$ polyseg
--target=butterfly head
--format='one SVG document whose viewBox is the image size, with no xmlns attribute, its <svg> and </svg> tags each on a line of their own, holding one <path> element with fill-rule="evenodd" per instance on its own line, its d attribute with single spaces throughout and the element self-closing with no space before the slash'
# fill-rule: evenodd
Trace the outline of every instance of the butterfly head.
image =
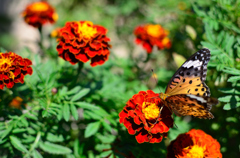
<svg viewBox="0 0 240 158">
<path fill-rule="evenodd" d="M 159 95 L 160 99 L 165 100 L 169 95 L 161 92 Z"/>
</svg>

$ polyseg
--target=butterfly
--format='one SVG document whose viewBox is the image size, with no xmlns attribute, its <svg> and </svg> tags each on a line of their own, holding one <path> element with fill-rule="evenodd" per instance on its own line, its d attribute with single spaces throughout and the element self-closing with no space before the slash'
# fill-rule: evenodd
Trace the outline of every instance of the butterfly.
<svg viewBox="0 0 240 158">
<path fill-rule="evenodd" d="M 178 116 L 182 116 L 191 115 L 195 117 L 202 118 L 206 119 L 206 118 L 210 119 L 215 118 L 210 111 L 213 105 L 218 104 L 218 100 L 210 97 L 210 91 L 208 87 L 204 82 L 206 80 L 207 70 L 207 65 L 210 59 L 210 49 L 204 48 L 192 55 L 189 59 L 185 61 L 179 69 L 178 69 L 169 82 L 165 91 L 165 93 L 160 93 L 159 96 L 163 102 L 163 104 L 171 110 Z"/>
</svg>

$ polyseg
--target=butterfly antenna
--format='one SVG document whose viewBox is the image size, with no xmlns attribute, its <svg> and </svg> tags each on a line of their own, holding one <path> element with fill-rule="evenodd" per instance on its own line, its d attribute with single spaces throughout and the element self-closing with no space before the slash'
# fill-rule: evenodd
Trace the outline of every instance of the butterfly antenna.
<svg viewBox="0 0 240 158">
<path fill-rule="evenodd" d="M 153 69 L 151 69 L 153 77 L 157 85 L 158 82 L 156 76 L 156 74 L 155 74 Z M 161 90 L 159 86 L 158 87 L 160 93 L 161 91 Z"/>
</svg>

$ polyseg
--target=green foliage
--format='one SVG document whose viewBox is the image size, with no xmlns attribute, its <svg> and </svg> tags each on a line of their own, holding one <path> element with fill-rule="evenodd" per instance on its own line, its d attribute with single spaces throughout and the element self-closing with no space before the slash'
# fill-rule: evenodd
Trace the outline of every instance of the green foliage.
<svg viewBox="0 0 240 158">
<path fill-rule="evenodd" d="M 17 84 L 11 89 L 0 90 L 0 152 L 2 157 L 32 157 L 36 158 L 55 157 L 79 158 L 112 157 L 166 157 L 167 147 L 179 134 L 184 133 L 193 128 L 201 129 L 220 142 L 223 157 L 239 157 L 239 134 L 240 124 L 239 120 L 240 110 L 240 37 L 239 8 L 240 2 L 236 0 L 197 1 L 192 3 L 187 0 L 182 0 L 177 2 L 172 0 L 168 1 L 156 0 L 153 4 L 151 0 L 138 1 L 116 0 L 96 1 L 92 0 L 86 1 L 69 0 L 65 1 L 53 2 L 59 15 L 59 19 L 56 25 L 61 28 L 67 21 L 82 20 L 93 21 L 94 24 L 102 25 L 108 29 L 112 47 L 109 59 L 102 66 L 91 67 L 89 63 L 72 65 L 57 56 L 56 45 L 56 40 L 42 34 L 44 40 L 37 55 L 28 48 L 19 49 L 15 52 L 33 61 L 33 75 L 24 77 L 24 84 Z M 156 92 L 163 92 L 169 80 L 182 62 L 197 50 L 203 47 L 209 48 L 211 52 L 211 59 L 208 66 L 207 84 L 211 90 L 211 96 L 218 98 L 221 103 L 211 110 L 216 119 L 211 120 L 202 120 L 188 116 L 184 117 L 174 117 L 175 126 L 170 130 L 168 136 L 161 143 L 155 144 L 144 143 L 139 145 L 134 136 L 129 134 L 125 126 L 119 123 L 119 114 L 129 99 L 138 92 L 152 89 Z M 172 43 L 171 49 L 159 51 L 155 50 L 147 56 L 145 52 L 133 43 L 133 31 L 135 27 L 144 23 L 159 23 L 170 32 Z M 9 107 L 9 103 L 17 96 L 24 100 L 20 108 Z M 1 52 L 5 52 L 5 48 L 13 48 L 13 44 L 1 43 Z M 12 35 L 5 35 L 1 39 L 12 39 Z M 153 69 L 158 81 L 152 77 L 151 69 Z M 44 42 L 50 44 L 45 47 Z M 120 57 L 122 52 L 124 57 Z"/>
</svg>

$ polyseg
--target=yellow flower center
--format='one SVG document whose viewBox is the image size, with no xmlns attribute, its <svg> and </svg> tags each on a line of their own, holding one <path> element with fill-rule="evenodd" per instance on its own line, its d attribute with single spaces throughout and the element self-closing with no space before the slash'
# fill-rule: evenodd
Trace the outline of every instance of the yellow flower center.
<svg viewBox="0 0 240 158">
<path fill-rule="evenodd" d="M 204 147 L 196 145 L 195 145 L 188 151 L 187 156 L 193 158 L 204 158 L 204 152 L 206 147 L 204 145 Z"/>
<path fill-rule="evenodd" d="M 158 38 L 159 37 L 163 34 L 163 30 L 161 26 L 159 25 L 147 25 L 146 28 L 147 34 L 154 37 Z"/>
<path fill-rule="evenodd" d="M 42 11 L 44 11 L 48 10 L 49 6 L 45 3 L 41 2 L 37 2 L 33 3 L 30 7 L 30 9 L 33 11 L 39 12 Z"/>
<path fill-rule="evenodd" d="M 13 66 L 12 65 L 13 60 L 10 59 L 12 58 L 6 58 L 2 55 L 4 54 L 0 52 L 0 72 L 3 72 L 9 69 L 9 67 Z M 9 73 L 9 78 L 15 79 L 13 78 L 15 77 L 13 72 L 11 71 L 7 72 Z"/>
<path fill-rule="evenodd" d="M 93 23 L 89 21 L 87 21 L 83 23 L 79 23 L 79 26 L 78 31 L 80 32 L 81 36 L 82 36 L 86 39 L 90 39 L 91 38 L 97 33 L 97 29 L 93 27 Z"/>
<path fill-rule="evenodd" d="M 52 15 L 53 20 L 56 21 L 58 20 L 58 15 L 59 14 L 55 13 Z"/>
<path fill-rule="evenodd" d="M 145 117 L 145 118 L 150 120 L 152 119 L 156 119 L 159 115 L 159 107 L 154 103 L 152 103 L 144 102 L 142 106 L 142 112 L 144 113 Z"/>
</svg>

